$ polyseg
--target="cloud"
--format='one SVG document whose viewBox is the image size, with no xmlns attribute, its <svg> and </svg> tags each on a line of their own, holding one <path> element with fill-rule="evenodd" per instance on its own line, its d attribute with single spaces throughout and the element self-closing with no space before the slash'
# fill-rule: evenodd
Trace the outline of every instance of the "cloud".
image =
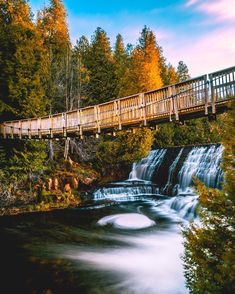
<svg viewBox="0 0 235 294">
<path fill-rule="evenodd" d="M 212 0 L 214 1 L 208 0 L 187 0 L 186 5 L 186 7 L 190 7 L 193 6 L 196 10 L 205 14 L 209 17 L 212 22 L 218 22 L 216 23 L 225 22 L 230 22 L 234 23 L 235 21 L 235 4 L 234 0 Z"/>
<path fill-rule="evenodd" d="M 187 0 L 186 5 L 186 7 L 189 7 L 197 3 L 199 1 L 197 0 Z"/>
</svg>

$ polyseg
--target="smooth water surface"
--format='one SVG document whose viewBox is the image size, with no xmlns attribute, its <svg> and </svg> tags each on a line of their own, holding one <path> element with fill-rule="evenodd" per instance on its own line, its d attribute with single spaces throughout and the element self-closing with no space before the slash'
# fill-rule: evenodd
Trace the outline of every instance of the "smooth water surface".
<svg viewBox="0 0 235 294">
<path fill-rule="evenodd" d="M 121 203 L 108 203 L 100 205 L 96 202 L 94 206 L 47 213 L 41 213 L 2 219 L 0 228 L 1 242 L 1 293 L 128 293 L 168 294 L 188 293 L 185 283 L 181 258 L 183 251 L 181 224 L 188 224 L 187 218 L 194 219 L 197 196 L 186 196 L 175 198 L 144 198 L 140 200 Z M 5 286 L 8 291 L 2 291 Z"/>
</svg>

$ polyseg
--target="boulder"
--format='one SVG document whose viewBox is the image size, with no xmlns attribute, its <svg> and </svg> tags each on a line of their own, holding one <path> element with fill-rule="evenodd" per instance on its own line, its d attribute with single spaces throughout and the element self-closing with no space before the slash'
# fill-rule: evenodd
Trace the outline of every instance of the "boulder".
<svg viewBox="0 0 235 294">
<path fill-rule="evenodd" d="M 67 183 L 66 185 L 65 183 L 64 190 L 66 193 L 71 193 L 71 187 L 69 183 Z"/>
</svg>

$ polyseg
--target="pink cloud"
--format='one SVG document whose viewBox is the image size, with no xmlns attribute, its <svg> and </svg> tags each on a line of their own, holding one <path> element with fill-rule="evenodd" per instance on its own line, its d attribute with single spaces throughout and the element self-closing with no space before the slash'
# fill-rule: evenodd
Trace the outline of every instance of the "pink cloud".
<svg viewBox="0 0 235 294">
<path fill-rule="evenodd" d="M 235 23 L 235 1 L 233 0 L 212 0 L 214 1 L 208 0 L 187 0 L 186 5 L 186 7 L 190 7 L 192 6 L 197 10 L 209 16 L 212 22 L 225 22 L 227 21 Z"/>
</svg>

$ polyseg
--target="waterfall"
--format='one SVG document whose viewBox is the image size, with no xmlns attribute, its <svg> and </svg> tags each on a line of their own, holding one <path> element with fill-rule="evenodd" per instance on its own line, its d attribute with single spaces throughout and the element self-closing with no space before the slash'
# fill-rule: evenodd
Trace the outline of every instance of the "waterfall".
<svg viewBox="0 0 235 294">
<path fill-rule="evenodd" d="M 178 195 L 178 196 L 171 204 L 175 209 L 179 200 L 182 205 L 182 200 L 179 195 L 192 196 L 196 194 L 193 191 L 193 181 L 194 177 L 199 179 L 208 187 L 217 188 L 221 188 L 221 184 L 223 180 L 223 173 L 220 166 L 223 150 L 224 149 L 222 145 L 211 145 L 209 146 L 191 147 L 164 149 L 159 149 L 151 151 L 147 157 L 133 164 L 132 169 L 127 180 L 123 182 L 117 182 L 112 184 L 108 187 L 99 189 L 94 193 L 94 199 L 96 200 L 107 199 L 119 201 L 133 201 L 142 197 L 149 196 L 155 196 L 168 195 L 173 196 Z M 194 207 L 195 202 L 187 205 Z M 185 211 L 184 210 L 181 206 L 181 211 Z"/>
<path fill-rule="evenodd" d="M 160 189 L 155 186 L 151 185 L 127 186 L 123 185 L 125 186 L 118 187 L 102 188 L 96 191 L 95 194 L 95 200 L 110 199 L 110 200 L 121 201 L 132 201 L 140 199 L 144 196 L 151 196 L 155 195 L 155 196 L 159 194 L 159 190 Z"/>
<path fill-rule="evenodd" d="M 167 150 L 165 149 L 157 149 L 159 150 L 155 150 L 151 151 L 148 157 L 144 158 L 139 162 L 133 164 L 132 171 L 131 171 L 129 176 L 129 180 L 140 180 L 149 181 L 150 183 L 153 174 L 161 164 L 162 163 Z"/>
<path fill-rule="evenodd" d="M 193 177 L 197 178 L 203 182 L 207 187 L 219 188 L 223 179 L 223 173 L 220 167 L 221 158 L 222 158 L 223 149 L 224 149 L 222 145 L 216 146 L 218 145 L 213 145 L 209 147 L 194 147 L 189 153 L 179 173 L 178 178 L 178 191 L 185 192 L 189 191 L 189 187 L 193 186 Z"/>
<path fill-rule="evenodd" d="M 181 148 L 177 156 L 171 165 L 169 169 L 168 177 L 167 182 L 163 190 L 166 194 L 168 190 L 171 185 L 173 178 L 174 173 L 177 165 L 179 161 L 181 156 L 184 149 L 185 148 Z"/>
</svg>

